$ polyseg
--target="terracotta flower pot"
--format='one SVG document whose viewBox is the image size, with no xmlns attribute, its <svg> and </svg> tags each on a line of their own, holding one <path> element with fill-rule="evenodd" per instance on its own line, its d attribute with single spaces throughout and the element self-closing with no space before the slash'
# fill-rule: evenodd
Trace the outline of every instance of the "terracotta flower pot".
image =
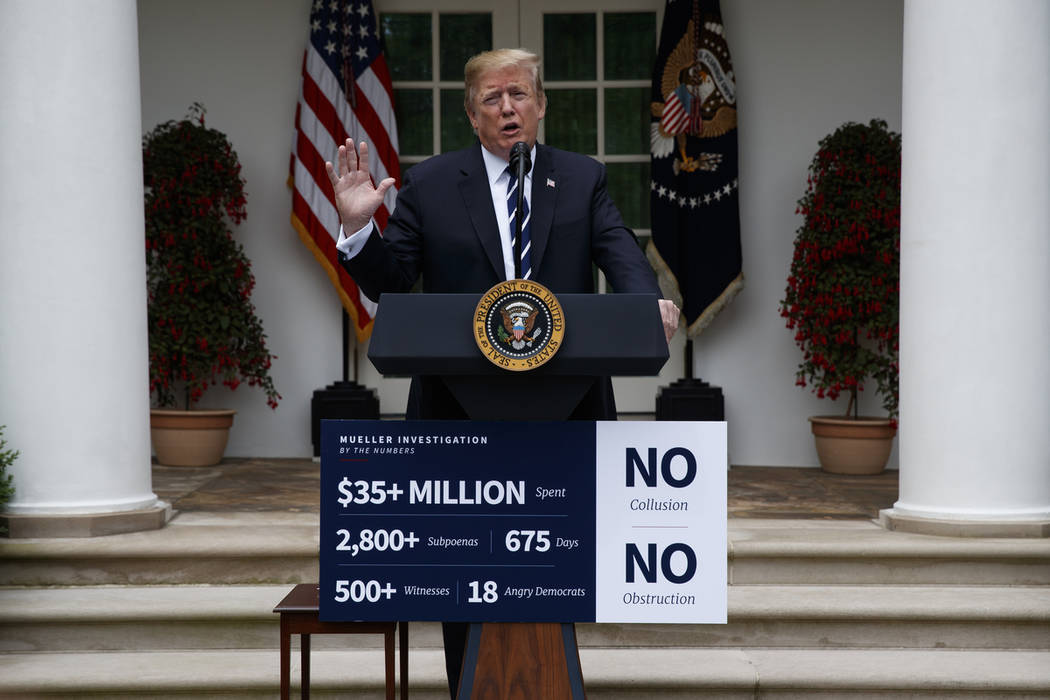
<svg viewBox="0 0 1050 700">
<path fill-rule="evenodd" d="M 823 470 L 831 473 L 856 475 L 875 474 L 883 471 L 890 455 L 896 428 L 890 418 L 860 417 L 855 419 L 841 416 L 813 416 L 809 418 L 814 436 L 819 460 Z"/>
<path fill-rule="evenodd" d="M 233 423 L 234 410 L 188 410 L 150 409 L 151 437 L 157 460 L 160 464 L 174 466 L 209 466 L 217 464 L 221 461 L 227 442 L 229 430 Z"/>
</svg>

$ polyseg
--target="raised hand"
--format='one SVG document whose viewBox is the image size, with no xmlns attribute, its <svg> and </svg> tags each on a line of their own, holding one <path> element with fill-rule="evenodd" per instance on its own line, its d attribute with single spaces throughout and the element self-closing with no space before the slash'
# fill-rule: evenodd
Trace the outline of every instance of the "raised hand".
<svg viewBox="0 0 1050 700">
<path fill-rule="evenodd" d="M 356 149 L 353 140 L 347 139 L 345 145 L 340 145 L 337 159 L 339 167 L 338 174 L 331 161 L 324 164 L 335 194 L 335 202 L 346 236 L 366 226 L 383 201 L 386 192 L 395 182 L 393 178 L 387 178 L 381 181 L 378 186 L 374 186 L 369 172 L 368 149 L 367 144 L 362 141 Z"/>
</svg>

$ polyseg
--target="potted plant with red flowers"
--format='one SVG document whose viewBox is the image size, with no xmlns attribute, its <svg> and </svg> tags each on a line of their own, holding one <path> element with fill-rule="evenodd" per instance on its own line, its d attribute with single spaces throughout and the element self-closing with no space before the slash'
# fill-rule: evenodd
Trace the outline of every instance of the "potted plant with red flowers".
<svg viewBox="0 0 1050 700">
<path fill-rule="evenodd" d="M 806 190 L 796 212 L 805 218 L 796 233 L 793 260 L 780 310 L 803 355 L 796 376 L 798 386 L 811 387 L 818 397 L 832 399 L 849 396 L 844 416 L 812 416 L 810 420 L 822 468 L 841 473 L 877 473 L 886 466 L 896 429 L 898 398 L 898 361 L 901 137 L 879 119 L 864 125 L 848 122 L 820 141 L 819 148 L 810 165 Z M 860 416 L 858 397 L 872 379 L 887 416 L 881 417 Z"/>
<path fill-rule="evenodd" d="M 267 349 L 263 327 L 250 300 L 255 281 L 242 246 L 233 239 L 231 228 L 246 218 L 246 199 L 239 161 L 224 133 L 205 127 L 205 108 L 195 103 L 184 120 L 164 122 L 145 135 L 143 144 L 150 378 L 150 392 L 156 406 L 151 412 L 151 435 L 159 463 L 196 467 L 220 462 L 234 410 L 192 410 L 208 388 L 220 384 L 234 390 L 242 383 L 262 388 L 269 406 L 276 408 L 279 397 L 269 373 L 274 356 Z"/>
</svg>

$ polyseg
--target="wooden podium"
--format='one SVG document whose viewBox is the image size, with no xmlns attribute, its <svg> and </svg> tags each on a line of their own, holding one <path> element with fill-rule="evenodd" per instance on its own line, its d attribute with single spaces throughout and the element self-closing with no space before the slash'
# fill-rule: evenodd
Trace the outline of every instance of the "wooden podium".
<svg viewBox="0 0 1050 700">
<path fill-rule="evenodd" d="M 566 420 L 595 383 L 609 376 L 656 376 L 669 357 L 655 294 L 567 294 L 558 296 L 566 320 L 562 348 L 544 365 L 522 373 L 497 368 L 482 355 L 471 333 L 474 313 L 480 296 L 465 294 L 383 294 L 370 343 L 369 357 L 379 372 L 389 376 L 430 375 L 440 378 L 471 420 Z M 583 699 L 585 695 L 573 623 L 502 622 L 470 624 L 457 698 L 461 700 L 500 700 L 506 698 Z M 440 320 L 441 333 L 428 334 L 421 343 L 420 319 Z"/>
<path fill-rule="evenodd" d="M 577 700 L 585 696 L 573 623 L 475 623 L 470 626 L 457 699 L 498 700 L 508 698 L 570 698 Z"/>
</svg>

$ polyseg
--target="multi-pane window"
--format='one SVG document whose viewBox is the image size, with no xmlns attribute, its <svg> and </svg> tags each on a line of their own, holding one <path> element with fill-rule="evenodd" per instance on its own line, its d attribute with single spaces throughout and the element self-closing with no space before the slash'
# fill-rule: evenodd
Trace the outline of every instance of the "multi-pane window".
<svg viewBox="0 0 1050 700">
<path fill-rule="evenodd" d="M 479 52 L 493 48 L 493 16 L 491 12 L 463 13 L 434 12 L 389 12 L 381 14 L 380 23 L 393 82 L 402 171 L 432 155 L 465 147 L 473 143 L 473 134 L 463 107 L 463 67 L 469 57 Z"/>
<path fill-rule="evenodd" d="M 547 115 L 541 126 L 541 140 L 550 145 L 590 155 L 606 164 L 609 192 L 627 223 L 639 235 L 639 243 L 644 247 L 648 240 L 650 161 L 649 151 L 650 85 L 657 35 L 655 12 L 630 12 L 597 11 L 582 13 L 542 13 L 544 86 L 548 99 Z M 604 291 L 605 281 L 596 273 L 597 286 Z"/>
<path fill-rule="evenodd" d="M 525 45 L 541 53 L 548 109 L 539 131 L 542 143 L 593 156 L 607 165 L 609 191 L 628 224 L 644 237 L 649 229 L 649 158 L 648 147 L 650 84 L 657 34 L 657 11 L 602 11 L 562 13 L 540 12 L 526 19 L 521 34 L 525 41 L 504 41 L 501 46 Z M 463 109 L 462 70 L 468 57 L 494 47 L 494 36 L 507 33 L 498 12 L 414 12 L 384 12 L 380 19 L 394 86 L 402 170 L 434 154 L 462 148 L 473 142 L 473 134 Z M 542 37 L 525 35 L 538 33 L 528 28 L 536 25 Z"/>
<path fill-rule="evenodd" d="M 587 13 L 543 14 L 544 80 L 549 103 L 542 137 L 547 144 L 591 155 L 606 163 L 610 192 L 629 226 L 644 232 L 649 228 L 649 149 L 650 81 L 656 45 L 656 12 L 613 12 L 599 11 Z"/>
</svg>

